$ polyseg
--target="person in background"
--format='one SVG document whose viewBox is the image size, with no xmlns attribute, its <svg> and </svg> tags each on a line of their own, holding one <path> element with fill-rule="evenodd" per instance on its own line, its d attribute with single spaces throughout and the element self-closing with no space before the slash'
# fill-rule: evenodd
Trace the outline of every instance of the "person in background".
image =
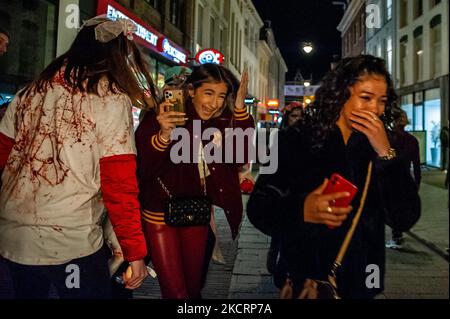
<svg viewBox="0 0 450 319">
<path fill-rule="evenodd" d="M 246 111 L 244 101 L 247 92 L 248 74 L 244 72 L 240 84 L 231 72 L 223 66 L 212 64 L 205 64 L 194 68 L 192 73 L 187 79 L 185 89 L 186 95 L 185 113 L 171 111 L 172 104 L 168 102 L 161 103 L 159 110 L 151 110 L 145 115 L 136 132 L 136 142 L 138 153 L 138 171 L 143 222 L 152 262 L 158 275 L 162 297 L 166 299 L 194 299 L 201 298 L 201 289 L 204 283 L 205 275 L 205 258 L 208 242 L 208 233 L 209 225 L 173 227 L 166 224 L 164 219 L 167 198 L 192 198 L 206 195 L 214 205 L 223 208 L 231 229 L 233 240 L 237 236 L 243 213 L 241 194 L 239 187 L 238 170 L 247 161 L 227 163 L 223 161 L 206 161 L 204 145 L 214 145 L 221 149 L 225 139 L 225 129 L 234 127 L 245 129 L 253 126 L 253 119 Z M 181 126 L 180 119 L 184 122 L 183 127 L 190 133 L 189 162 L 174 163 L 171 158 L 171 150 L 181 142 L 172 141 L 171 134 L 177 124 Z M 206 129 L 214 130 L 214 134 L 202 139 L 203 133 Z M 194 124 L 201 124 L 201 132 L 194 134 Z"/>
<path fill-rule="evenodd" d="M 293 101 L 287 105 L 281 110 L 282 116 L 282 120 L 280 124 L 280 129 L 283 129 L 288 127 L 294 124 L 299 120 L 300 120 L 303 110 L 303 105 L 301 102 L 297 101 Z"/>
<path fill-rule="evenodd" d="M 119 19 L 114 21 L 101 15 L 85 22 L 68 51 L 52 62 L 34 81 L 15 96 L 0 124 L 0 168 L 4 168 L 0 198 L 0 255 L 5 258 L 11 274 L 16 298 L 48 298 L 50 286 L 54 285 L 60 298 L 111 298 L 111 287 L 102 227 L 104 209 L 106 208 L 125 259 L 131 264 L 131 273 L 123 274 L 127 289 L 137 289 L 147 276 L 144 258 L 147 254 L 146 243 L 142 230 L 136 173 L 136 156 L 131 108 L 133 103 L 145 107 L 141 83 L 136 77 L 136 71 L 145 76 L 148 90 L 155 96 L 155 90 L 141 54 L 133 41 L 135 25 L 128 20 Z"/>
<path fill-rule="evenodd" d="M 266 260 L 266 267 L 269 273 L 273 274 L 274 278 L 274 282 L 277 287 L 281 289 L 284 283 L 287 276 L 287 268 L 284 259 L 280 254 L 280 240 L 276 236 L 272 236 Z M 281 110 L 282 116 L 282 120 L 280 124 L 280 129 L 286 129 L 291 126 L 295 124 L 301 117 L 303 110 L 303 104 L 298 101 L 293 101 L 287 105 Z"/>
<path fill-rule="evenodd" d="M 0 26 L 0 57 L 6 53 L 9 44 L 10 38 L 9 33 L 4 29 Z M 0 120 L 3 118 L 4 114 L 9 103 L 9 101 L 5 100 L 0 94 Z"/>
<path fill-rule="evenodd" d="M 396 149 L 398 157 L 404 164 L 407 169 L 412 171 L 412 174 L 418 190 L 420 188 L 421 176 L 419 145 L 417 139 L 409 133 L 405 131 L 405 128 L 409 123 L 406 112 L 401 110 L 398 121 L 392 131 L 389 135 L 392 146 Z M 402 232 L 394 228 L 392 230 L 392 237 L 386 244 L 386 248 L 397 249 L 401 249 L 404 240 Z"/>
<path fill-rule="evenodd" d="M 10 39 L 9 33 L 6 30 L 1 27 L 0 28 L 0 56 L 4 55 L 7 51 L 9 45 Z"/>
</svg>

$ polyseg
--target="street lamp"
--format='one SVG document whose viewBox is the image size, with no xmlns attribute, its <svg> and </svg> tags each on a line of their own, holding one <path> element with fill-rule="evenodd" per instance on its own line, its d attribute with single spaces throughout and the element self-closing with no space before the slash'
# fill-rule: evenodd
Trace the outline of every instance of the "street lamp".
<svg viewBox="0 0 450 319">
<path fill-rule="evenodd" d="M 303 84 L 305 88 L 306 87 L 308 87 L 312 84 L 309 82 L 311 81 L 305 80 Z"/>
<path fill-rule="evenodd" d="M 311 53 L 313 49 L 313 47 L 312 43 L 308 42 L 304 42 L 303 44 L 302 42 L 302 50 L 307 54 Z"/>
</svg>

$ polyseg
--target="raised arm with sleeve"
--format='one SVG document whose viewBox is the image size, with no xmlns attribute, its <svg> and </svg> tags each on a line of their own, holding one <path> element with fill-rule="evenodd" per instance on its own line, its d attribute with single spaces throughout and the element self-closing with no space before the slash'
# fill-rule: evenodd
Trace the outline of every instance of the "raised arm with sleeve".
<svg viewBox="0 0 450 319">
<path fill-rule="evenodd" d="M 98 110 L 96 126 L 100 157 L 100 181 L 103 200 L 115 232 L 123 252 L 124 259 L 128 261 L 142 260 L 147 254 L 146 244 L 142 230 L 140 216 L 140 206 L 137 198 L 138 192 L 136 173 L 136 162 L 133 127 L 131 113 L 131 102 L 125 95 L 111 95 L 105 98 L 105 110 Z"/>
<path fill-rule="evenodd" d="M 379 176 L 378 182 L 382 197 L 382 202 L 386 215 L 386 223 L 390 226 L 401 231 L 409 230 L 417 221 L 420 216 L 421 210 L 421 203 L 417 186 L 409 171 L 409 167 L 407 167 L 397 158 L 390 160 L 376 160 L 374 164 Z"/>
</svg>

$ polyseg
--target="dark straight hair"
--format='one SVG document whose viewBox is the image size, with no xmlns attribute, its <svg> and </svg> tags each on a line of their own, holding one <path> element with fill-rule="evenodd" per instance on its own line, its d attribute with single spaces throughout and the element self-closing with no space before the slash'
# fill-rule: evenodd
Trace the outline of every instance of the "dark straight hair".
<svg viewBox="0 0 450 319">
<path fill-rule="evenodd" d="M 122 34 L 106 43 L 101 43 L 95 39 L 95 25 L 82 27 L 68 51 L 50 63 L 40 75 L 21 93 L 26 95 L 37 92 L 42 93 L 52 84 L 52 79 L 61 68 L 65 66 L 63 77 L 70 89 L 88 93 L 99 94 L 98 85 L 101 78 L 106 77 L 109 83 L 109 89 L 114 93 L 122 92 L 128 95 L 136 106 L 144 108 L 153 107 L 156 102 L 156 91 L 153 82 L 140 52 L 134 42 L 129 40 Z M 145 98 L 144 91 L 151 94 L 153 98 L 150 103 L 148 98 Z"/>
</svg>

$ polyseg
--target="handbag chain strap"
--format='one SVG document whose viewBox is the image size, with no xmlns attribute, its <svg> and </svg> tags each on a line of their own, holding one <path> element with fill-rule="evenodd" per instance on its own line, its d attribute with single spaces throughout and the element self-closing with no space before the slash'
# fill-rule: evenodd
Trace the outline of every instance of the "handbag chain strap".
<svg viewBox="0 0 450 319">
<path fill-rule="evenodd" d="M 337 288 L 336 279 L 336 275 L 338 270 L 341 266 L 342 261 L 344 257 L 355 231 L 356 227 L 359 222 L 365 203 L 371 178 L 372 172 L 372 168 L 373 164 L 371 160 L 368 166 L 367 176 L 366 177 L 364 189 L 361 198 L 359 208 L 352 221 L 352 224 L 346 235 L 335 260 L 333 264 L 332 268 L 328 277 L 329 282 L 333 285 L 335 289 Z"/>
<path fill-rule="evenodd" d="M 207 196 L 206 181 L 206 163 L 203 156 L 203 146 L 202 149 L 202 164 L 204 175 L 204 179 L 203 184 L 200 177 L 200 181 L 203 187 L 203 192 L 205 197 Z M 172 196 L 169 190 L 168 189 L 159 177 L 157 177 L 157 180 L 164 191 L 171 200 L 172 198 Z"/>
</svg>

